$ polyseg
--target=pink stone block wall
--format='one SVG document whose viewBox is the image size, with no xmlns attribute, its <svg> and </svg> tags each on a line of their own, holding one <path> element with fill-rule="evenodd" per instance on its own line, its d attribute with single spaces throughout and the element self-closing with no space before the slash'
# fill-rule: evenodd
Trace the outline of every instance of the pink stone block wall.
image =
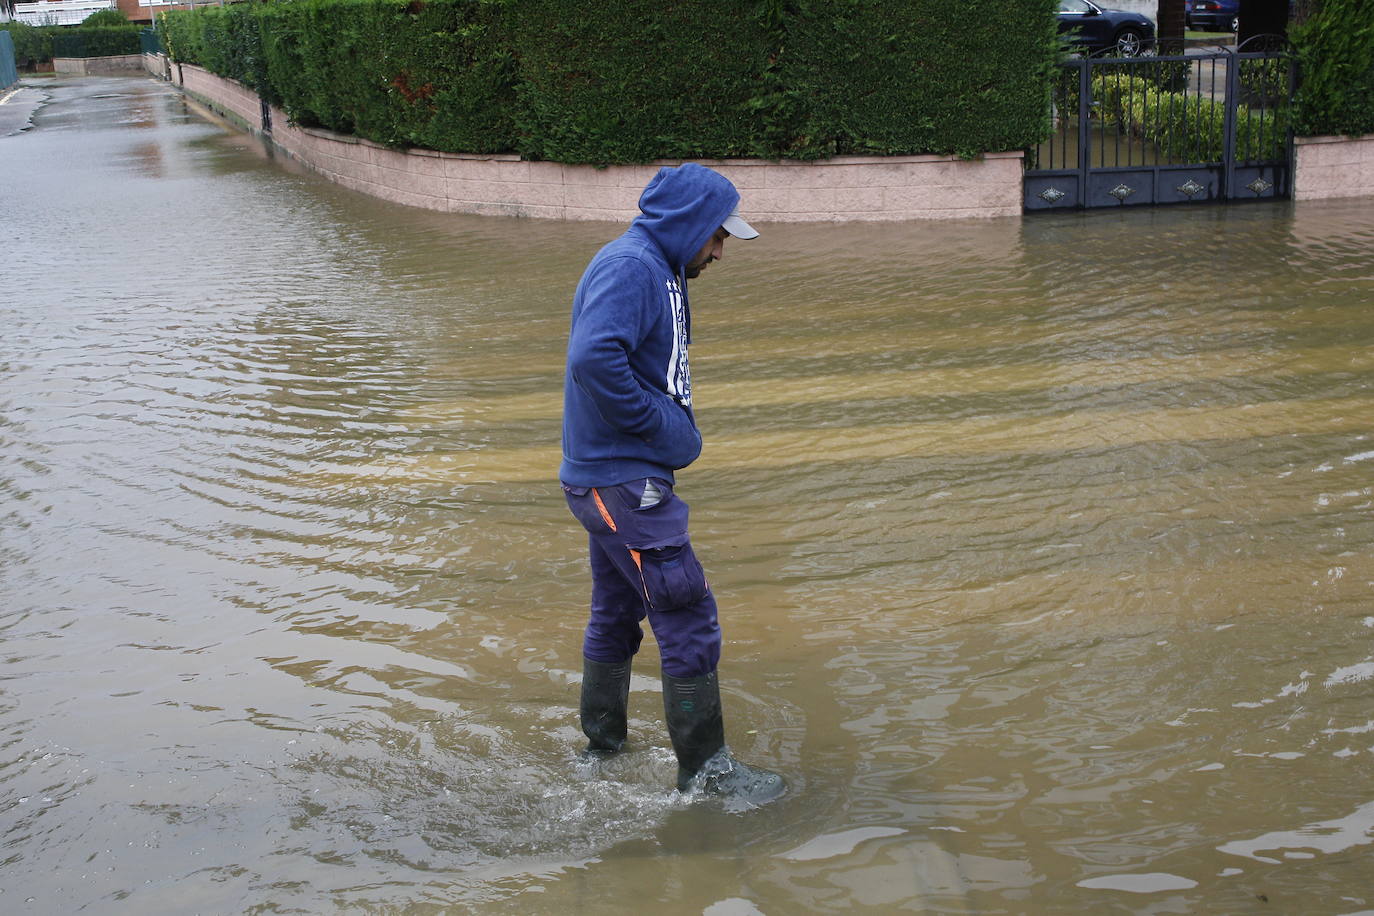
<svg viewBox="0 0 1374 916">
<path fill-rule="evenodd" d="M 592 166 L 526 161 L 514 155 L 465 155 L 422 150 L 394 150 L 362 139 L 291 125 L 283 111 L 272 109 L 272 142 L 306 165 L 343 186 L 398 203 L 448 212 L 581 220 L 627 221 L 636 215 L 639 192 L 661 165 L 677 165 L 677 161 L 596 169 Z M 740 190 L 750 219 L 771 222 L 907 220 L 1020 215 L 1023 155 L 1019 152 L 988 153 L 972 161 L 947 156 L 843 157 L 817 162 L 776 162 L 740 159 L 701 161 L 725 174 Z M 260 98 L 250 90 L 191 65 L 172 66 L 174 83 L 181 72 L 184 89 L 257 130 L 261 127 Z"/>
<path fill-rule="evenodd" d="M 83 58 L 53 58 L 54 73 L 81 75 L 121 73 L 143 69 L 142 54 Z"/>
<path fill-rule="evenodd" d="M 172 69 L 181 71 L 183 89 L 206 100 L 216 109 L 233 117 L 256 130 L 261 128 L 261 104 L 257 94 L 234 82 L 222 79 L 196 66 L 183 65 Z"/>
<path fill-rule="evenodd" d="M 1340 137 L 1309 137 L 1295 139 L 1294 199 L 1301 200 L 1374 196 L 1374 134 L 1358 138 Z"/>
</svg>

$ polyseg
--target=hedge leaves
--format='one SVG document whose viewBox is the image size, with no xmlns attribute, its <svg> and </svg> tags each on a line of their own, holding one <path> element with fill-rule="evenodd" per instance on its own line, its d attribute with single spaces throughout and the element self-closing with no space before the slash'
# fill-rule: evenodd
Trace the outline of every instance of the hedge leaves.
<svg viewBox="0 0 1374 916">
<path fill-rule="evenodd" d="M 1048 82 L 1058 54 L 1052 0 L 986 0 L 975 7 L 957 0 L 614 0 L 592 5 L 581 0 L 294 0 L 290 2 L 237 4 L 161 15 L 162 40 L 172 56 L 253 87 L 299 123 L 353 133 L 390 145 L 476 153 L 515 152 L 532 159 L 601 164 L 741 156 L 812 159 L 840 154 L 978 153 L 1032 146 L 1048 133 Z"/>
</svg>

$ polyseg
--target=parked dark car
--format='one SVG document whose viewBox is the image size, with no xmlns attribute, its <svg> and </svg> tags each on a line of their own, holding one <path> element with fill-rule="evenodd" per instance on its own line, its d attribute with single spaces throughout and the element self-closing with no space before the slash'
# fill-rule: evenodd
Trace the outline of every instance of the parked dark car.
<svg viewBox="0 0 1374 916">
<path fill-rule="evenodd" d="M 1112 47 L 1120 56 L 1135 56 L 1141 52 L 1143 44 L 1155 37 L 1155 25 L 1145 16 L 1130 12 L 1103 8 L 1088 0 L 1059 0 L 1058 13 L 1059 31 L 1074 45 L 1090 53 L 1096 53 Z"/>
<path fill-rule="evenodd" d="M 1188 0 L 1185 16 L 1186 27 L 1194 29 L 1217 32 L 1238 32 L 1240 0 Z"/>
</svg>

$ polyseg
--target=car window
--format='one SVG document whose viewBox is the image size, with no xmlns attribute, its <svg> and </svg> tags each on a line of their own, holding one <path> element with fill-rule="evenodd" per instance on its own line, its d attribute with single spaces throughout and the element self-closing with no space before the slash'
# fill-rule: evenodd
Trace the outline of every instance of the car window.
<svg viewBox="0 0 1374 916">
<path fill-rule="evenodd" d="M 1088 12 L 1090 8 L 1089 4 L 1083 0 L 1059 0 L 1059 13 L 1083 14 Z"/>
</svg>

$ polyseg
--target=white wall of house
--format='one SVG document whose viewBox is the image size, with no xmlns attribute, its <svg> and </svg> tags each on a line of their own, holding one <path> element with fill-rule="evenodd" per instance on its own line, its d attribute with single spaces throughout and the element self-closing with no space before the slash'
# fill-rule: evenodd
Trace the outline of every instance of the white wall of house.
<svg viewBox="0 0 1374 916">
<path fill-rule="evenodd" d="M 37 0 L 37 2 L 15 2 L 14 7 L 14 20 L 32 26 L 48 25 L 75 25 L 80 23 L 93 13 L 99 10 L 116 8 L 116 0 Z"/>
</svg>

